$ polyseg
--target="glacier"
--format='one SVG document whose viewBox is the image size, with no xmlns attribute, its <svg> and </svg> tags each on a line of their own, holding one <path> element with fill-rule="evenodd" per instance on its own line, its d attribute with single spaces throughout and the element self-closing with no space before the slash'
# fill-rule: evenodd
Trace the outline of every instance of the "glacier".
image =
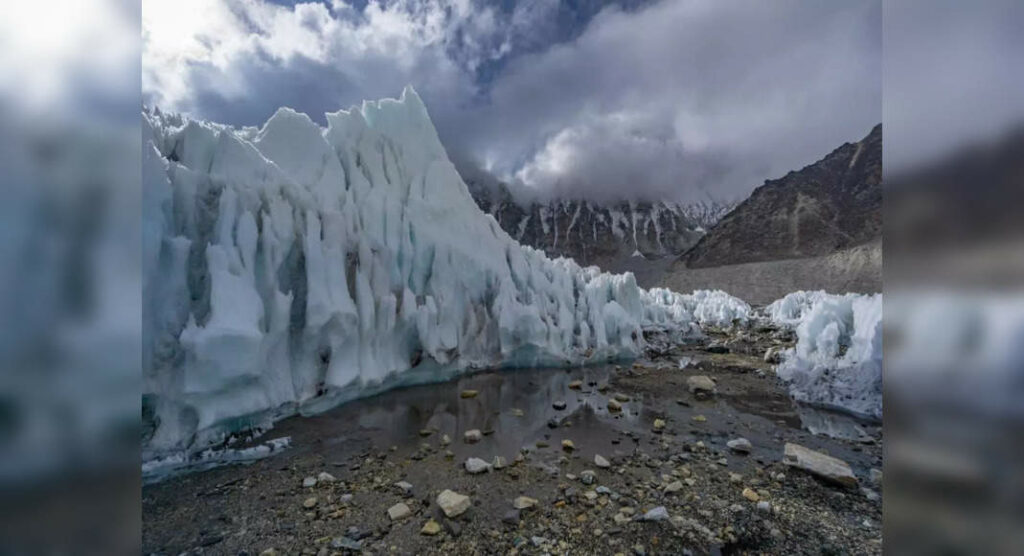
<svg viewBox="0 0 1024 556">
<path fill-rule="evenodd" d="M 366 101 L 360 107 L 326 114 L 326 128 L 288 107 L 279 109 L 261 128 L 236 128 L 152 110 L 143 112 L 143 460 L 172 459 L 226 442 L 242 431 L 266 430 L 275 420 L 294 414 L 309 414 L 395 386 L 441 380 L 479 368 L 581 365 L 636 357 L 644 346 L 643 327 L 670 328 L 685 335 L 699 334 L 694 315 L 700 304 L 672 292 L 647 292 L 638 287 L 632 274 L 612 275 L 520 245 L 477 207 L 442 146 L 423 102 L 410 86 L 398 99 Z M 717 315 L 731 321 L 735 307 Z"/>
<path fill-rule="evenodd" d="M 822 291 L 800 291 L 791 293 L 767 306 L 764 311 L 767 318 L 778 325 L 794 329 L 797 337 L 796 346 L 782 353 L 783 361 L 776 368 L 776 375 L 787 384 L 791 397 L 800 402 L 841 410 L 863 417 L 880 420 L 882 416 L 882 313 L 883 301 L 882 294 L 829 294 Z"/>
</svg>

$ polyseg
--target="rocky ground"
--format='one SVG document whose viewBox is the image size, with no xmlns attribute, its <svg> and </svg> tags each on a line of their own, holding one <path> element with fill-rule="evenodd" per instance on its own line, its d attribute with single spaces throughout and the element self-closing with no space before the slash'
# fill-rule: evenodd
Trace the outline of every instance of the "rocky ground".
<svg viewBox="0 0 1024 556">
<path fill-rule="evenodd" d="M 284 420 L 264 438 L 291 437 L 290 448 L 246 466 L 227 466 L 166 479 L 143 488 L 143 547 L 146 554 L 459 554 L 881 554 L 881 427 L 841 415 L 793 405 L 763 357 L 767 350 L 791 345 L 790 334 L 769 327 L 710 332 L 706 341 L 678 346 L 653 337 L 648 355 L 634 364 L 567 370 L 531 370 L 479 373 L 454 382 L 396 390 L 346 405 L 319 416 Z"/>
</svg>

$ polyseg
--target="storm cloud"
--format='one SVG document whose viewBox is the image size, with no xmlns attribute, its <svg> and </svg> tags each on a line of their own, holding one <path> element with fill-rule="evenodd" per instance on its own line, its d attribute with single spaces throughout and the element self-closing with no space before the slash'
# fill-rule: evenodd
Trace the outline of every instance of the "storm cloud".
<svg viewBox="0 0 1024 556">
<path fill-rule="evenodd" d="M 624 198 L 690 200 L 737 198 L 768 179 L 809 164 L 844 142 L 858 140 L 881 120 L 881 3 L 877 0 L 842 2 L 791 1 L 759 2 L 713 0 L 603 3 L 535 0 L 501 3 L 455 0 L 275 4 L 257 0 L 228 0 L 199 8 L 175 3 L 175 10 L 144 9 L 143 92 L 148 103 L 235 125 L 260 125 L 279 105 L 291 105 L 323 123 L 323 114 L 371 98 L 396 95 L 410 82 L 422 95 L 452 158 L 542 194 L 605 200 Z"/>
</svg>

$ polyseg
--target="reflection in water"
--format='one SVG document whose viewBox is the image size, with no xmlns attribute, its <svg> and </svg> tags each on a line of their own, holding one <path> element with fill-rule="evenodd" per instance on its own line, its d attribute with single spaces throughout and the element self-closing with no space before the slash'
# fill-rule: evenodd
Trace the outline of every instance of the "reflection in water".
<svg viewBox="0 0 1024 556">
<path fill-rule="evenodd" d="M 801 426 L 813 434 L 827 436 L 832 438 L 859 441 L 871 441 L 875 437 L 865 429 L 871 426 L 849 414 L 838 412 L 797 403 L 795 407 L 800 418 Z"/>
<path fill-rule="evenodd" d="M 449 447 L 459 458 L 471 456 L 490 458 L 494 456 L 513 457 L 524 447 L 530 447 L 543 438 L 555 447 L 564 438 L 571 438 L 585 458 L 590 456 L 594 446 L 607 444 L 610 437 L 619 434 L 606 426 L 609 420 L 619 420 L 626 430 L 639 430 L 643 405 L 641 400 L 633 399 L 623 403 L 621 412 L 609 413 L 607 403 L 614 391 L 599 392 L 599 387 L 607 384 L 612 368 L 603 366 L 572 369 L 535 369 L 490 371 L 464 377 L 456 381 L 392 390 L 364 400 L 358 400 L 313 417 L 286 420 L 279 425 L 277 433 L 292 435 L 295 449 L 315 443 L 325 446 L 340 446 L 359 438 L 366 438 L 376 449 L 417 447 L 423 441 L 436 446 L 441 435 L 447 435 L 453 440 Z M 463 434 L 474 428 L 485 434 L 481 442 L 470 444 L 463 443 Z M 462 390 L 475 390 L 479 393 L 473 398 L 461 398 Z M 554 402 L 565 402 L 565 409 L 555 410 Z M 572 381 L 582 382 L 578 390 L 568 387 Z"/>
</svg>

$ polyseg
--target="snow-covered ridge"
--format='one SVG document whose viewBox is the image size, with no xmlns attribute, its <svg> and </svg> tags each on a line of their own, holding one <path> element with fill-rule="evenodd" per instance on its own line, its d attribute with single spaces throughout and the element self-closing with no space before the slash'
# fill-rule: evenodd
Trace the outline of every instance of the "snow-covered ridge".
<svg viewBox="0 0 1024 556">
<path fill-rule="evenodd" d="M 283 107 L 259 130 L 233 128 L 152 112 L 143 115 L 143 257 L 144 460 L 212 446 L 239 430 L 263 427 L 284 415 L 315 411 L 395 385 L 443 379 L 468 369 L 499 366 L 570 365 L 636 356 L 642 347 L 641 326 L 653 323 L 693 331 L 692 314 L 638 288 L 632 274 L 611 275 L 519 245 L 476 205 L 443 149 L 421 99 L 408 87 L 400 98 L 363 103 L 361 108 L 327 114 L 327 128 L 321 128 L 306 116 Z"/>
<path fill-rule="evenodd" d="M 784 361 L 776 368 L 777 375 L 786 382 L 794 399 L 808 403 L 841 409 L 878 420 L 882 415 L 882 294 L 854 294 L 836 295 L 818 291 L 811 292 L 797 291 L 767 306 L 764 313 L 775 323 L 796 329 L 797 345 L 783 354 Z"/>
</svg>

